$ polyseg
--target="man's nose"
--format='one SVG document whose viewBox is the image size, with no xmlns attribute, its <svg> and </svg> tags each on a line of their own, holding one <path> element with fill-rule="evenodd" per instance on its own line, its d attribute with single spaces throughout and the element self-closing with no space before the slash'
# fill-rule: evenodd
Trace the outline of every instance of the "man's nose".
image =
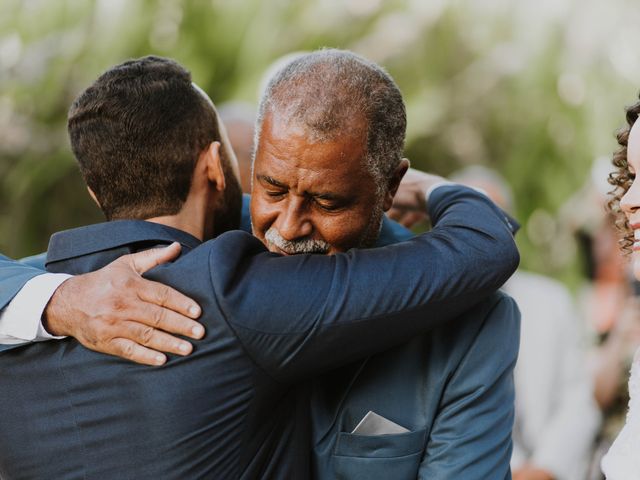
<svg viewBox="0 0 640 480">
<path fill-rule="evenodd" d="M 309 236 L 313 231 L 313 227 L 309 217 L 304 199 L 296 196 L 291 196 L 288 201 L 284 210 L 279 216 L 278 221 L 276 226 L 281 236 L 286 240 L 290 241 Z"/>
<path fill-rule="evenodd" d="M 620 204 L 620 208 L 625 214 L 629 215 L 637 211 L 640 206 L 640 186 L 637 181 L 633 181 L 631 185 L 627 191 L 621 199 Z"/>
</svg>

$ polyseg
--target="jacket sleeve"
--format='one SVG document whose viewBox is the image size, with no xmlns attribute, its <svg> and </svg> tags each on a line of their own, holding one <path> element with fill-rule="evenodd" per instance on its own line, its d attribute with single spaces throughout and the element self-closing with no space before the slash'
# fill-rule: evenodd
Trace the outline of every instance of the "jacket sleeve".
<svg viewBox="0 0 640 480">
<path fill-rule="evenodd" d="M 440 410 L 433 424 L 421 463 L 418 479 L 461 478 L 472 480 L 491 479 L 511 479 L 510 462 L 512 447 L 511 435 L 514 418 L 514 389 L 513 370 L 518 356 L 520 314 L 514 300 L 504 296 L 483 320 L 483 325 L 471 347 L 450 379 L 444 391 Z"/>
<path fill-rule="evenodd" d="M 333 256 L 303 255 L 284 257 L 266 252 L 261 246 L 255 245 L 253 253 L 237 246 L 242 243 L 239 232 L 225 234 L 217 239 L 217 248 L 211 249 L 210 262 L 212 285 L 223 315 L 256 363 L 278 381 L 292 381 L 361 358 L 404 342 L 410 338 L 458 315 L 500 287 L 516 268 L 519 260 L 509 219 L 484 195 L 466 187 L 444 186 L 435 190 L 430 197 L 429 209 L 434 229 L 400 244 L 369 250 L 354 250 Z"/>
<path fill-rule="evenodd" d="M 4 309 L 11 300 L 30 279 L 43 273 L 44 267 L 43 259 L 44 255 L 34 257 L 30 257 L 23 262 L 19 262 L 8 258 L 0 254 L 0 310 Z"/>
</svg>

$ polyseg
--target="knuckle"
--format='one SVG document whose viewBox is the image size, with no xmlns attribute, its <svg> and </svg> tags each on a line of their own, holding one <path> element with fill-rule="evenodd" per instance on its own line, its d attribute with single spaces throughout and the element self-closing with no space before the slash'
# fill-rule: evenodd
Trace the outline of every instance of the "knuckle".
<svg viewBox="0 0 640 480">
<path fill-rule="evenodd" d="M 92 343 L 96 344 L 108 337 L 108 328 L 105 321 L 97 321 L 89 324 L 89 328 L 86 336 L 92 341 Z"/>
<path fill-rule="evenodd" d="M 143 345 L 147 346 L 148 345 L 149 345 L 154 335 L 155 331 L 156 330 L 152 327 L 146 327 L 141 330 L 140 337 Z"/>
<path fill-rule="evenodd" d="M 170 294 L 168 287 L 164 286 L 165 285 L 160 285 L 157 290 L 157 299 L 160 305 L 164 305 L 168 302 Z"/>
<path fill-rule="evenodd" d="M 166 314 L 165 309 L 161 308 L 158 308 L 152 313 L 151 318 L 152 325 L 155 327 L 159 327 L 160 326 L 164 323 L 166 318 Z"/>
<path fill-rule="evenodd" d="M 123 357 L 130 359 L 133 358 L 134 354 L 134 348 L 133 344 L 127 342 L 127 343 L 121 345 L 120 351 Z"/>
<path fill-rule="evenodd" d="M 122 279 L 122 284 L 123 288 L 129 289 L 131 288 L 135 288 L 136 284 L 137 277 L 130 275 L 125 278 Z"/>
</svg>

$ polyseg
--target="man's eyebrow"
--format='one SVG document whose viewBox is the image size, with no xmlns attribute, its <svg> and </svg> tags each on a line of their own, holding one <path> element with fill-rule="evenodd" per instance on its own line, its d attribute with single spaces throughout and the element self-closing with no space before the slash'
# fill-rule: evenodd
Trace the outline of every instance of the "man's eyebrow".
<svg viewBox="0 0 640 480">
<path fill-rule="evenodd" d="M 266 175 L 258 174 L 256 177 L 258 180 L 266 182 L 274 186 L 282 188 L 287 188 L 287 186 L 283 183 L 271 177 Z"/>
<path fill-rule="evenodd" d="M 343 201 L 346 199 L 345 198 L 339 195 L 327 192 L 315 192 L 309 191 L 307 195 L 320 199 L 332 201 Z"/>
</svg>

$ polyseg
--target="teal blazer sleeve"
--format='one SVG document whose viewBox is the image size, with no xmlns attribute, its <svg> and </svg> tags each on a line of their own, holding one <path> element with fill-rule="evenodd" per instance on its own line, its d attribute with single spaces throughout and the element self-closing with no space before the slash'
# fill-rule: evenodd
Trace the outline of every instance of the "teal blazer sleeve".
<svg viewBox="0 0 640 480">
<path fill-rule="evenodd" d="M 6 256 L 0 255 L 0 310 L 5 308 L 6 306 L 27 282 L 36 276 L 42 274 L 44 269 L 44 255 L 30 257 L 24 261 L 20 262 L 10 259 Z"/>
</svg>

